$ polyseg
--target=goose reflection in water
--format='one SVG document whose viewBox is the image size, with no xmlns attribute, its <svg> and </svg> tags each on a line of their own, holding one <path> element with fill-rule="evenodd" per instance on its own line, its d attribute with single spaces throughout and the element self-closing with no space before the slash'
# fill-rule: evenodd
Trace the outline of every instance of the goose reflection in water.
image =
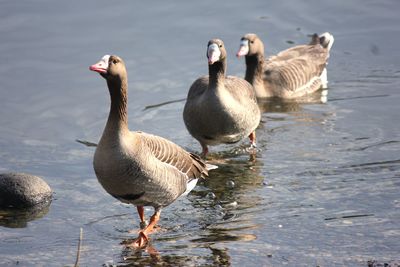
<svg viewBox="0 0 400 267">
<path fill-rule="evenodd" d="M 150 243 L 146 250 L 139 251 L 125 250 L 121 253 L 121 257 L 120 262 L 124 266 L 184 266 L 198 266 L 198 257 L 191 255 L 183 254 L 179 254 L 177 249 L 177 254 L 169 253 L 165 253 L 157 251 Z M 231 266 L 231 257 L 228 252 L 228 249 L 215 247 L 212 245 L 207 245 L 202 248 L 210 250 L 210 253 L 201 260 L 206 264 L 212 266 Z"/>
<path fill-rule="evenodd" d="M 262 113 L 275 112 L 297 112 L 303 110 L 303 105 L 312 104 L 323 104 L 327 103 L 328 89 L 323 89 L 317 91 L 313 93 L 299 98 L 293 99 L 269 98 L 262 99 L 258 99 L 258 104 L 260 109 Z"/>
<path fill-rule="evenodd" d="M 230 159 L 223 164 L 219 164 L 219 169 L 215 171 L 211 179 L 204 180 L 189 198 L 193 206 L 201 215 L 199 218 L 201 233 L 190 241 L 196 243 L 205 244 L 232 241 L 249 241 L 257 238 L 252 232 L 252 229 L 259 227 L 253 215 L 263 208 L 259 205 L 263 198 L 256 194 L 250 194 L 264 186 L 264 178 L 260 173 L 261 163 L 257 161 Z"/>
<path fill-rule="evenodd" d="M 186 198 L 187 206 L 178 211 L 168 213 L 176 216 L 172 216 L 167 220 L 173 220 L 175 225 L 180 225 L 171 229 L 162 228 L 163 234 L 156 234 L 144 251 L 134 251 L 124 249 L 121 253 L 121 260 L 124 264 L 163 265 L 171 264 L 175 266 L 196 264 L 200 261 L 212 266 L 231 265 L 231 256 L 226 245 L 227 242 L 241 242 L 252 241 L 257 238 L 254 232 L 259 226 L 256 220 L 256 214 L 265 208 L 261 204 L 263 198 L 258 194 L 251 193 L 265 186 L 264 177 L 259 173 L 263 163 L 256 161 L 247 161 L 247 155 L 241 155 L 240 158 L 225 158 L 224 163 L 219 164 L 219 168 L 213 171 L 212 177 L 201 182 Z M 200 260 L 197 251 L 204 250 L 208 251 Z"/>
</svg>

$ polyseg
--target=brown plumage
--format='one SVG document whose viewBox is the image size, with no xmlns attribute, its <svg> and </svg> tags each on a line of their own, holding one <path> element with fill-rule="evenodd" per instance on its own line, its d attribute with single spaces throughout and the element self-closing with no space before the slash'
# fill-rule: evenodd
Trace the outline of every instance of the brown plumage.
<svg viewBox="0 0 400 267">
<path fill-rule="evenodd" d="M 127 97 L 128 83 L 127 74 L 124 62 L 119 57 L 106 55 L 97 63 L 91 66 L 90 69 L 99 73 L 106 79 L 111 99 L 111 107 L 107 123 L 95 153 L 93 163 L 95 172 L 99 182 L 107 192 L 124 203 L 129 203 L 137 206 L 141 224 L 145 223 L 143 206 L 152 206 L 156 210 L 150 220 L 150 224 L 145 229 L 141 231 L 139 236 L 131 245 L 135 247 L 141 247 L 145 245 L 148 239 L 147 235 L 152 231 L 160 216 L 161 208 L 170 204 L 180 196 L 190 191 L 195 186 L 197 179 L 208 176 L 208 169 L 216 166 L 207 165 L 197 156 L 186 151 L 172 142 L 161 137 L 137 131 L 133 132 L 128 129 L 127 110 Z"/>
<path fill-rule="evenodd" d="M 208 151 L 208 145 L 215 145 L 223 143 L 236 143 L 249 135 L 252 146 L 256 146 L 255 131 L 260 121 L 260 112 L 252 86 L 244 79 L 232 76 L 226 76 L 226 51 L 222 40 L 218 39 L 214 39 L 209 41 L 207 48 L 209 75 L 198 78 L 190 87 L 183 114 L 185 124 L 190 134 L 199 141 L 202 147 L 202 155 L 205 156 Z"/>
<path fill-rule="evenodd" d="M 314 34 L 309 45 L 301 45 L 290 48 L 266 59 L 264 57 L 264 46 L 262 42 L 256 34 L 247 34 L 241 38 L 241 44 L 237 56 L 245 56 L 246 62 L 246 72 L 245 79 L 252 84 L 258 98 L 270 97 L 291 98 L 300 97 L 314 92 L 321 88 L 326 88 L 327 84 L 327 76 L 326 67 L 329 56 L 329 52 L 335 39 L 330 33 L 325 33 L 319 36 Z"/>
</svg>

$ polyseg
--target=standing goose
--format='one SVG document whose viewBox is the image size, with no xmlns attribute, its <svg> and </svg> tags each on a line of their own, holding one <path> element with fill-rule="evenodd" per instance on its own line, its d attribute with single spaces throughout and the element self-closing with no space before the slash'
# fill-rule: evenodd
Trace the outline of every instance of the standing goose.
<svg viewBox="0 0 400 267">
<path fill-rule="evenodd" d="M 106 79 L 111 99 L 111 106 L 108 120 L 94 155 L 94 169 L 99 182 L 108 193 L 122 202 L 136 205 L 143 228 L 139 233 L 138 237 L 131 246 L 139 248 L 147 245 L 148 235 L 152 231 L 160 216 L 161 208 L 170 204 L 180 196 L 190 191 L 195 185 L 198 179 L 208 175 L 208 169 L 216 166 L 208 166 L 197 156 L 186 151 L 177 145 L 161 137 L 141 132 L 133 132 L 128 129 L 127 110 L 127 96 L 128 84 L 127 73 L 124 62 L 117 56 L 106 55 L 97 63 L 90 66 L 90 70 L 97 72 Z M 145 227 L 144 206 L 153 206 L 155 211 L 147 227 Z"/>
<path fill-rule="evenodd" d="M 183 116 L 185 124 L 189 132 L 194 138 L 198 140 L 202 147 L 202 155 L 205 156 L 208 152 L 208 145 L 215 145 L 223 143 L 236 143 L 249 135 L 252 147 L 256 147 L 256 141 L 255 130 L 259 124 L 260 120 L 260 112 L 252 86 L 246 80 L 232 76 L 226 76 L 226 51 L 222 40 L 218 39 L 208 41 L 207 51 L 209 76 L 203 76 L 197 79 L 190 87 L 184 109 Z"/>
<path fill-rule="evenodd" d="M 320 35 L 314 34 L 309 45 L 301 45 L 290 48 L 266 59 L 264 57 L 264 46 L 262 42 L 256 34 L 249 33 L 242 37 L 239 50 L 236 56 L 245 56 L 246 64 L 246 70 L 245 79 L 253 85 L 258 98 L 272 97 L 276 97 L 289 99 L 303 96 L 314 92 L 321 88 L 327 88 L 327 74 L 326 67 L 329 56 L 329 52 L 335 40 L 331 34 L 326 32 Z"/>
</svg>

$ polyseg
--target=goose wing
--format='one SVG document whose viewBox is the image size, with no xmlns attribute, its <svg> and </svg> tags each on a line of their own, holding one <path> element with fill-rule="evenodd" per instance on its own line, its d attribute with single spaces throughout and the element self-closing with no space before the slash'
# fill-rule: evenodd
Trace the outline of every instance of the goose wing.
<svg viewBox="0 0 400 267">
<path fill-rule="evenodd" d="M 298 88 L 300 88 L 308 83 L 313 79 L 320 76 L 325 67 L 329 55 L 327 50 L 318 45 L 301 45 L 283 51 L 274 56 L 272 56 L 264 62 L 264 79 L 275 85 L 286 88 L 287 90 L 294 91 Z"/>
<path fill-rule="evenodd" d="M 153 156 L 158 160 L 166 164 L 175 168 L 180 172 L 187 176 L 188 182 L 194 179 L 203 178 L 208 176 L 207 166 L 203 160 L 198 156 L 194 154 L 188 152 L 179 146 L 168 140 L 161 137 L 149 134 L 141 133 L 143 139 L 145 144 Z"/>
</svg>

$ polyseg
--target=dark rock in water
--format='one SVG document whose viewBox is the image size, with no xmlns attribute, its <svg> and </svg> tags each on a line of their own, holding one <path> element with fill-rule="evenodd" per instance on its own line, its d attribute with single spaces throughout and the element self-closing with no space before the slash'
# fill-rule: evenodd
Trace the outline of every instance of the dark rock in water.
<svg viewBox="0 0 400 267">
<path fill-rule="evenodd" d="M 52 191 L 48 184 L 44 180 L 39 177 L 28 174 L 22 173 L 5 173 L 0 175 L 0 208 L 25 208 L 35 206 L 44 202 L 50 202 L 52 195 Z"/>
</svg>

